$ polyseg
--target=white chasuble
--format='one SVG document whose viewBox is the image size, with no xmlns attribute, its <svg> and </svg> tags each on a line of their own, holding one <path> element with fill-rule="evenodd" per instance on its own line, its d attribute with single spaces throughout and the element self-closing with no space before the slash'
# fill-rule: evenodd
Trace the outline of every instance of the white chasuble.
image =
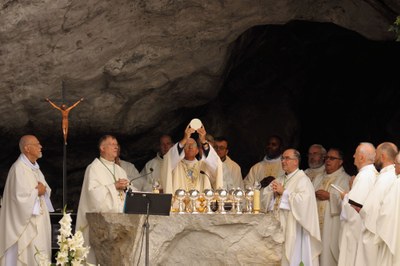
<svg viewBox="0 0 400 266">
<path fill-rule="evenodd" d="M 51 258 L 51 227 L 49 211 L 54 211 L 49 200 L 51 194 L 51 190 L 46 182 L 44 177 L 39 168 L 38 164 L 32 165 L 24 155 L 21 155 L 11 168 L 8 175 L 4 190 L 2 207 L 0 210 L 0 265 L 5 265 L 5 252 L 8 260 L 12 257 L 12 261 L 16 261 L 16 265 L 33 265 L 36 248 L 43 254 Z M 39 197 L 36 187 L 39 181 L 46 186 L 46 194 Z"/>
<path fill-rule="evenodd" d="M 320 256 L 320 264 L 325 266 L 334 266 L 338 264 L 339 254 L 339 245 L 340 221 L 340 217 L 342 202 L 339 192 L 329 185 L 334 184 L 342 188 L 347 192 L 349 189 L 349 181 L 350 177 L 341 166 L 338 170 L 330 174 L 325 174 L 319 182 L 320 186 L 315 189 L 317 190 L 322 189 L 328 191 L 330 194 L 330 199 L 322 201 L 317 199 L 317 203 L 320 222 L 321 239 L 322 241 L 323 249 Z"/>
<path fill-rule="evenodd" d="M 297 266 L 302 262 L 306 265 L 314 266 L 319 264 L 319 255 L 322 249 L 319 226 L 315 193 L 314 188 L 308 176 L 301 170 L 297 169 L 296 171 L 287 177 L 280 177 L 277 181 L 284 185 L 284 192 L 279 203 L 279 217 L 285 238 L 282 257 L 282 265 L 293 265 Z"/>
<path fill-rule="evenodd" d="M 224 188 L 228 190 L 235 188 L 235 189 L 239 188 L 244 189 L 244 187 L 242 175 L 240 166 L 228 156 L 227 155 L 225 161 L 221 164 L 223 164 L 223 180 Z"/>
<path fill-rule="evenodd" d="M 118 191 L 115 186 L 116 179 L 127 179 L 126 172 L 119 166 L 113 162 L 108 161 L 102 158 L 96 158 L 86 169 L 80 197 L 76 225 L 76 230 L 82 230 L 83 235 L 86 246 L 90 246 L 89 233 L 89 226 L 86 217 L 86 212 L 102 212 L 121 213 L 123 210 L 125 197 L 125 193 Z M 93 249 L 91 249 L 87 258 L 88 263 L 96 264 L 96 261 Z"/>
<path fill-rule="evenodd" d="M 187 191 L 191 189 L 196 189 L 200 192 L 204 192 L 204 189 L 211 188 L 213 183 L 215 184 L 214 189 L 222 187 L 223 183 L 222 168 L 222 163 L 215 151 L 211 146 L 207 157 L 203 156 L 200 160 L 195 159 L 192 161 L 184 160 L 184 149 L 180 154 L 177 146 L 180 143 L 176 143 L 164 156 L 164 161 L 162 165 L 162 187 L 165 188 L 164 192 L 174 194 L 177 189 L 183 189 Z M 200 173 L 204 171 L 204 174 Z"/>
<path fill-rule="evenodd" d="M 338 266 L 354 266 L 356 257 L 358 241 L 361 233 L 362 221 L 358 212 L 350 205 L 349 201 L 351 200 L 359 204 L 363 205 L 376 180 L 377 172 L 373 164 L 362 167 L 355 178 L 351 189 L 342 201 L 341 224 L 341 231 L 339 239 L 340 252 Z"/>
<path fill-rule="evenodd" d="M 382 169 L 377 177 L 374 185 L 370 192 L 369 192 L 362 209 L 359 213 L 362 219 L 363 223 L 361 235 L 358 244 L 356 259 L 356 265 L 374 266 L 380 264 L 378 260 L 378 244 L 376 243 L 377 231 L 377 227 L 381 227 L 381 225 L 377 225 L 377 222 L 382 202 L 385 196 L 393 183 L 396 179 L 396 177 L 394 165 L 389 165 Z"/>
<path fill-rule="evenodd" d="M 398 177 L 391 186 L 386 195 L 384 196 L 377 220 L 377 241 L 379 245 L 377 258 L 380 264 L 381 265 L 396 266 L 400 265 L 400 178 Z"/>
</svg>

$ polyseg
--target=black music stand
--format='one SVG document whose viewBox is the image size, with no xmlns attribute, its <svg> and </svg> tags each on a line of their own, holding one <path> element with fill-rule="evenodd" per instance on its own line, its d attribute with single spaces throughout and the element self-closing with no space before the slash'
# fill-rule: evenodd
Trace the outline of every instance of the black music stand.
<svg viewBox="0 0 400 266">
<path fill-rule="evenodd" d="M 124 213 L 131 214 L 146 214 L 146 218 L 143 227 L 145 228 L 146 240 L 146 252 L 145 265 L 148 266 L 149 264 L 149 224 L 148 219 L 149 215 L 162 215 L 169 216 L 171 207 L 172 194 L 163 194 L 153 193 L 139 192 L 127 191 L 126 195 L 124 207 Z"/>
</svg>

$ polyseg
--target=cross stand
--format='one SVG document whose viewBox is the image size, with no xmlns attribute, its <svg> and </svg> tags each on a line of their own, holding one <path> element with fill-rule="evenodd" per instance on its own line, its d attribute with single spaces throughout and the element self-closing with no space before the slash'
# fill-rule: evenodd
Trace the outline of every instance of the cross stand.
<svg viewBox="0 0 400 266">
<path fill-rule="evenodd" d="M 61 92 L 62 96 L 62 100 L 61 98 L 62 106 L 58 106 L 47 98 L 46 99 L 54 108 L 59 110 L 62 114 L 62 127 L 64 139 L 63 152 L 63 190 L 62 197 L 63 207 L 65 207 L 67 203 L 67 143 L 66 141 L 68 129 L 68 115 L 70 111 L 71 110 L 83 100 L 83 98 L 82 98 L 70 107 L 67 107 L 66 102 L 65 90 L 64 81 L 62 81 L 62 90 Z M 59 101 L 61 100 L 56 100 Z"/>
</svg>

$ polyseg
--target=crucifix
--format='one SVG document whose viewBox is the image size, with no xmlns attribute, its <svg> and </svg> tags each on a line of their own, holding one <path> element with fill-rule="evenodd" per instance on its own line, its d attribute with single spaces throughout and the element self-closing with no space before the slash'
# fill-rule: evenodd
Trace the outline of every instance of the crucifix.
<svg viewBox="0 0 400 266">
<path fill-rule="evenodd" d="M 51 104 L 54 108 L 59 110 L 60 112 L 61 110 L 62 118 L 62 128 L 64 141 L 64 145 L 67 145 L 68 125 L 68 116 L 70 111 L 77 106 L 80 102 L 84 100 L 84 98 L 82 98 L 69 107 L 65 104 L 66 100 L 65 96 L 65 92 L 64 81 L 62 81 L 62 103 L 59 107 L 48 98 L 44 99 Z"/>
<path fill-rule="evenodd" d="M 63 203 L 62 207 L 63 209 L 66 205 L 67 201 L 67 185 L 66 181 L 67 175 L 67 166 L 66 162 L 67 156 L 67 151 L 66 147 L 67 147 L 68 125 L 68 116 L 70 111 L 74 108 L 81 102 L 85 99 L 83 98 L 82 98 L 69 107 L 67 106 L 66 102 L 65 90 L 64 81 L 62 81 L 62 89 L 61 93 L 62 93 L 61 105 L 59 106 L 47 98 L 45 100 L 50 103 L 50 105 L 61 112 L 62 116 L 62 128 L 64 144 L 63 147 L 64 147 L 63 158 Z"/>
</svg>

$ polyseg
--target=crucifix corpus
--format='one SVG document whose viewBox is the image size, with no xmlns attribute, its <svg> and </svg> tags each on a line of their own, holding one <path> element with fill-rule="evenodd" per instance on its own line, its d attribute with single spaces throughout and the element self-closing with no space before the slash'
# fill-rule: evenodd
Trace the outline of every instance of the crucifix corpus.
<svg viewBox="0 0 400 266">
<path fill-rule="evenodd" d="M 56 109 L 60 111 L 62 115 L 62 129 L 64 141 L 64 145 L 67 145 L 68 125 L 68 116 L 70 111 L 74 108 L 81 102 L 85 99 L 83 98 L 82 98 L 69 107 L 65 104 L 65 96 L 64 81 L 62 84 L 62 104 L 59 106 L 57 105 L 48 98 L 44 99 L 48 102 Z"/>
</svg>

